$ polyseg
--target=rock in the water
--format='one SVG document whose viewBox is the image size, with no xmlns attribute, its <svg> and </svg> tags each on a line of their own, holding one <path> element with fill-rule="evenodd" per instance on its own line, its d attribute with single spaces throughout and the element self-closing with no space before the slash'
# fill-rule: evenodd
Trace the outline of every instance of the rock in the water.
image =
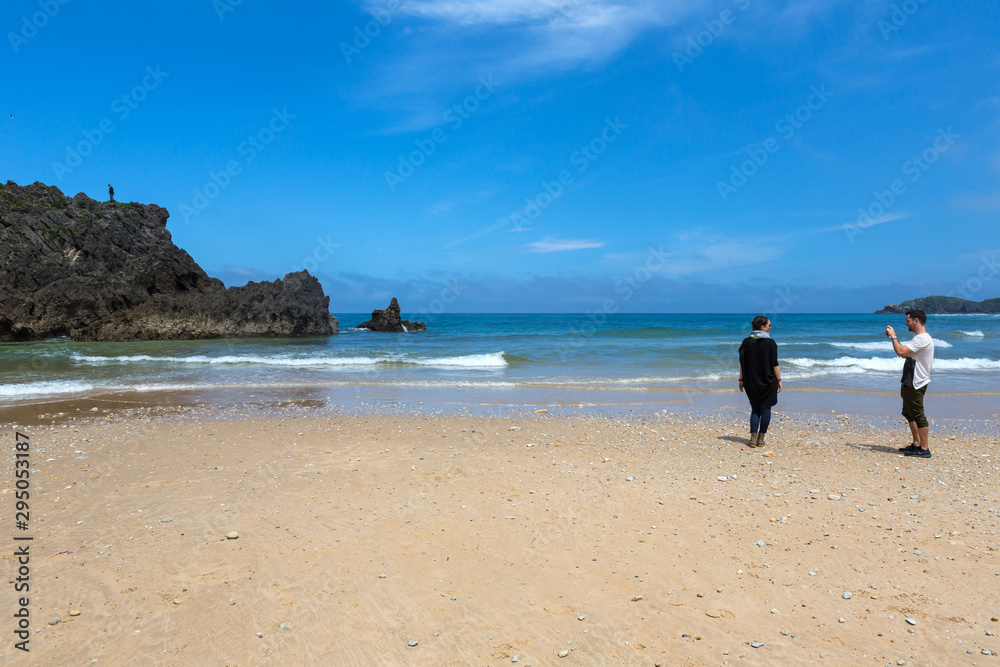
<svg viewBox="0 0 1000 667">
<path fill-rule="evenodd" d="M 208 276 L 186 252 L 174 245 L 166 228 L 169 212 L 154 204 L 96 202 L 82 193 L 68 199 L 58 188 L 38 183 L 22 187 L 10 180 L 0 187 L 0 342 L 35 340 L 64 335 L 79 340 L 121 341 L 331 335 L 338 332 L 338 322 L 328 311 L 329 301 L 317 280 L 304 271 L 287 275 L 282 279 L 226 289 L 222 282 Z"/>
<path fill-rule="evenodd" d="M 371 319 L 358 325 L 357 328 L 364 328 L 378 332 L 407 332 L 427 329 L 424 323 L 401 320 L 400 309 L 397 299 L 393 297 L 387 309 L 383 310 L 373 310 Z"/>
</svg>

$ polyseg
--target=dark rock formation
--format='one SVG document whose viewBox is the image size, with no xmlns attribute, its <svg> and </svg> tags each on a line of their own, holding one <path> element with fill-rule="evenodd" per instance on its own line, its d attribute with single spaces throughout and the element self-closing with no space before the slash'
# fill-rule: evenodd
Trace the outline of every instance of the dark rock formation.
<svg viewBox="0 0 1000 667">
<path fill-rule="evenodd" d="M 412 322 L 408 320 L 401 320 L 400 315 L 400 307 L 395 297 L 393 297 L 390 304 L 386 310 L 373 310 L 371 319 L 358 325 L 357 328 L 365 328 L 379 332 L 396 332 L 426 330 L 426 324 L 418 322 Z"/>
<path fill-rule="evenodd" d="M 1000 298 L 987 299 L 980 302 L 971 301 L 955 297 L 934 295 L 905 301 L 899 304 L 889 304 L 873 314 L 904 314 L 909 310 L 919 309 L 928 314 L 1000 314 Z"/>
<path fill-rule="evenodd" d="M 69 199 L 57 188 L 38 183 L 22 187 L 10 181 L 0 187 L 0 341 L 25 341 L 63 335 L 82 340 L 128 341 L 133 340 L 330 335 L 338 332 L 338 322 L 328 311 L 329 299 L 316 279 L 304 271 L 287 275 L 282 279 L 226 289 L 221 281 L 208 276 L 185 251 L 174 245 L 166 228 L 169 212 L 159 206 L 130 203 L 100 203 L 81 193 Z"/>
</svg>

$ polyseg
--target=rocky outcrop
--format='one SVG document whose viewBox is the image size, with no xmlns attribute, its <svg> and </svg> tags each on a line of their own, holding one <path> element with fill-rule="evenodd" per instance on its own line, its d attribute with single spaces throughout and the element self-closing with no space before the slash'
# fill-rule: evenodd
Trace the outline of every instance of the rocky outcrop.
<svg viewBox="0 0 1000 667">
<path fill-rule="evenodd" d="M 412 322 L 408 320 L 401 320 L 400 309 L 397 299 L 393 297 L 387 309 L 381 310 L 373 310 L 371 319 L 358 325 L 357 328 L 364 328 L 379 332 L 397 332 L 426 330 L 426 324 L 419 322 Z"/>
<path fill-rule="evenodd" d="M 316 278 L 303 271 L 287 275 L 282 279 L 226 289 L 221 281 L 208 276 L 186 252 L 174 245 L 166 228 L 169 211 L 156 205 L 98 202 L 81 193 L 69 199 L 57 188 L 38 183 L 22 187 L 10 181 L 0 187 L 0 341 L 24 341 L 64 335 L 77 339 L 111 341 L 327 335 L 337 333 L 338 321 L 328 313 L 329 301 Z"/>
<path fill-rule="evenodd" d="M 873 314 L 904 314 L 909 310 L 919 309 L 928 314 L 1000 314 L 1000 298 L 993 298 L 978 302 L 968 300 L 955 297 L 934 295 L 905 301 L 899 304 L 889 304 Z"/>
</svg>

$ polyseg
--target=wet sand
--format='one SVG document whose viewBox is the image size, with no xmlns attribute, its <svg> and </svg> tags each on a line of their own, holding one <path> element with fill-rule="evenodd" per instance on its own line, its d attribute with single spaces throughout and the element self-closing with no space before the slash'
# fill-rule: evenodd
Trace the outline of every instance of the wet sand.
<svg viewBox="0 0 1000 667">
<path fill-rule="evenodd" d="M 496 665 L 518 663 L 537 665 L 816 664 L 995 664 L 1000 646 L 1000 566 L 997 427 L 991 423 L 935 425 L 930 460 L 903 458 L 894 450 L 908 439 L 902 425 L 838 417 L 778 416 L 765 449 L 747 449 L 742 414 L 726 411 L 583 414 L 569 407 L 501 416 L 397 406 L 393 409 L 337 408 L 292 402 L 242 409 L 151 407 L 81 409 L 20 424 L 31 441 L 31 653 L 13 650 L 11 613 L 0 656 L 5 664 L 193 664 Z M 3 481 L 2 531 L 13 546 L 13 475 Z M 2 550 L 13 580 L 13 548 Z"/>
</svg>

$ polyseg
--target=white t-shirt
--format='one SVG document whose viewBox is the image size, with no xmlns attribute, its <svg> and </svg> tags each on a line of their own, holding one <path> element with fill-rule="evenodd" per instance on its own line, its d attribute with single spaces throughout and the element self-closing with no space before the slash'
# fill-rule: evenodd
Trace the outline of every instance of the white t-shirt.
<svg viewBox="0 0 1000 667">
<path fill-rule="evenodd" d="M 905 346 L 913 352 L 912 357 L 915 361 L 913 384 L 914 389 L 919 389 L 930 383 L 930 372 L 933 364 L 934 354 L 934 342 L 930 335 L 926 332 L 915 335 Z"/>
</svg>

